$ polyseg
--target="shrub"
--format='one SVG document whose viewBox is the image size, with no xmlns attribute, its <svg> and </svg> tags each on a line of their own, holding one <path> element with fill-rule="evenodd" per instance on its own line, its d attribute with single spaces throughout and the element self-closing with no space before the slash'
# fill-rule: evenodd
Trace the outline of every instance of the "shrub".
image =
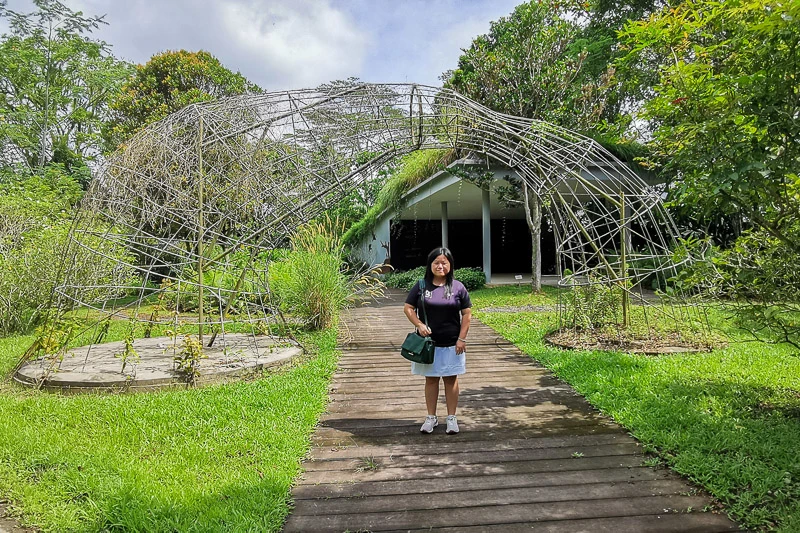
<svg viewBox="0 0 800 533">
<path fill-rule="evenodd" d="M 410 290 L 418 280 L 424 277 L 425 271 L 425 267 L 421 266 L 404 272 L 392 272 L 385 275 L 384 282 L 388 287 L 406 290 Z M 484 286 L 486 282 L 485 273 L 480 269 L 468 267 L 466 268 L 457 269 L 453 272 L 454 278 L 462 282 L 468 291 L 478 289 Z"/>
<path fill-rule="evenodd" d="M 0 332 L 6 334 L 16 331 L 24 332 L 41 322 L 53 300 L 55 286 L 67 280 L 62 289 L 72 299 L 80 302 L 91 303 L 125 295 L 125 286 L 135 285 L 132 268 L 125 265 L 133 260 L 123 248 L 96 235 L 103 233 L 100 229 L 84 236 L 80 246 L 71 246 L 70 256 L 66 257 L 69 226 L 65 221 L 42 231 L 26 233 L 23 244 L 4 256 L 0 256 Z"/>
<path fill-rule="evenodd" d="M 316 253 L 299 250 L 292 250 L 283 261 L 273 263 L 269 270 L 269 278 L 272 295 L 278 302 L 281 308 L 302 318 L 311 329 L 323 329 L 336 324 L 339 310 L 345 307 L 348 298 L 347 283 L 344 275 L 341 271 L 343 263 L 339 257 L 333 254 Z"/>
<path fill-rule="evenodd" d="M 477 268 L 468 267 L 457 269 L 453 272 L 455 279 L 459 280 L 465 287 L 469 291 L 471 291 L 482 288 L 486 282 L 486 277 L 485 272 Z"/>
<path fill-rule="evenodd" d="M 618 323 L 618 314 L 621 306 L 622 288 L 615 284 L 599 282 L 593 282 L 593 276 L 589 275 L 589 285 L 579 285 L 571 283 L 572 287 L 563 297 L 563 323 L 566 327 L 576 329 L 591 328 L 600 328 Z M 571 282 L 571 275 L 566 275 L 567 280 Z"/>
<path fill-rule="evenodd" d="M 411 270 L 400 272 L 391 272 L 385 275 L 384 282 L 387 287 L 405 290 L 410 290 L 418 280 L 424 277 L 425 271 L 424 265 Z"/>
</svg>

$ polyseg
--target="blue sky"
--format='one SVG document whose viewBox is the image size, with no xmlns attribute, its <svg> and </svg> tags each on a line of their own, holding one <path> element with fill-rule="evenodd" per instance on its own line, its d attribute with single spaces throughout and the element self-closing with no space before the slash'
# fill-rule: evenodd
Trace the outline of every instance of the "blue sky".
<svg viewBox="0 0 800 533">
<path fill-rule="evenodd" d="M 153 54 L 167 50 L 206 50 L 220 59 L 225 66 L 244 75 L 267 90 L 276 90 L 312 87 L 331 80 L 353 76 L 369 82 L 412 82 L 440 86 L 439 76 L 444 71 L 455 67 L 462 48 L 467 48 L 475 36 L 488 32 L 491 21 L 510 14 L 522 0 L 143 0 L 61 0 L 72 9 L 93 15 L 105 15 L 108 24 L 93 34 L 111 44 L 116 56 L 135 63 L 145 63 Z M 33 9 L 29 0 L 8 0 L 8 9 L 25 12 Z"/>
</svg>

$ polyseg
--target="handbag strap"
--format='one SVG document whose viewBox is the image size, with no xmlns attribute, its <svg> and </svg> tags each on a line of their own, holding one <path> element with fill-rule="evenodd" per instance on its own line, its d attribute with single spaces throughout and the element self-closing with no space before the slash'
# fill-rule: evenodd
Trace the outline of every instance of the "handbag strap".
<svg viewBox="0 0 800 533">
<path fill-rule="evenodd" d="M 427 327 L 427 318 L 425 306 L 425 302 L 424 293 L 425 283 L 424 279 L 419 279 L 420 295 L 421 305 L 423 316 L 423 322 Z"/>
</svg>

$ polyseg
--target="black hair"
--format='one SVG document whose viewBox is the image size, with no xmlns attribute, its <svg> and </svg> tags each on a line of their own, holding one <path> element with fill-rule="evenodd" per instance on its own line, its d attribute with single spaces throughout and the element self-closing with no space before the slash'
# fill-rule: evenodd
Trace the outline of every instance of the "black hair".
<svg viewBox="0 0 800 533">
<path fill-rule="evenodd" d="M 433 287 L 433 274 L 431 265 L 438 256 L 443 255 L 447 259 L 450 264 L 450 269 L 446 276 L 446 281 L 444 287 L 445 298 L 449 298 L 452 295 L 453 273 L 455 269 L 453 257 L 449 249 L 445 247 L 436 247 L 428 255 L 424 277 L 426 284 L 426 286 Z"/>
</svg>

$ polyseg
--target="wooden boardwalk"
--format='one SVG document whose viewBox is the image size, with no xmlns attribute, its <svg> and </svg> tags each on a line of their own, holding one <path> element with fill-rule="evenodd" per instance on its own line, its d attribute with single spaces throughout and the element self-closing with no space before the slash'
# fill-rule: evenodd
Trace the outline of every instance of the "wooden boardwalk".
<svg viewBox="0 0 800 533">
<path fill-rule="evenodd" d="M 467 373 L 460 378 L 459 435 L 445 435 L 444 422 L 446 412 L 442 387 L 439 408 L 440 424 L 430 436 L 418 432 L 425 414 L 423 378 L 409 374 L 410 364 L 399 356 L 399 347 L 410 327 L 402 313 L 402 302 L 396 294 L 393 301 L 351 311 L 345 318 L 353 339 L 346 344 L 331 386 L 329 407 L 314 435 L 310 458 L 304 463 L 305 473 L 293 491 L 294 507 L 283 531 L 449 531 L 636 532 L 714 532 L 739 530 L 726 516 L 702 511 L 711 500 L 671 471 L 642 466 L 645 458 L 638 443 L 620 427 L 596 411 L 584 399 L 489 328 L 475 320 L 469 335 Z"/>
</svg>

